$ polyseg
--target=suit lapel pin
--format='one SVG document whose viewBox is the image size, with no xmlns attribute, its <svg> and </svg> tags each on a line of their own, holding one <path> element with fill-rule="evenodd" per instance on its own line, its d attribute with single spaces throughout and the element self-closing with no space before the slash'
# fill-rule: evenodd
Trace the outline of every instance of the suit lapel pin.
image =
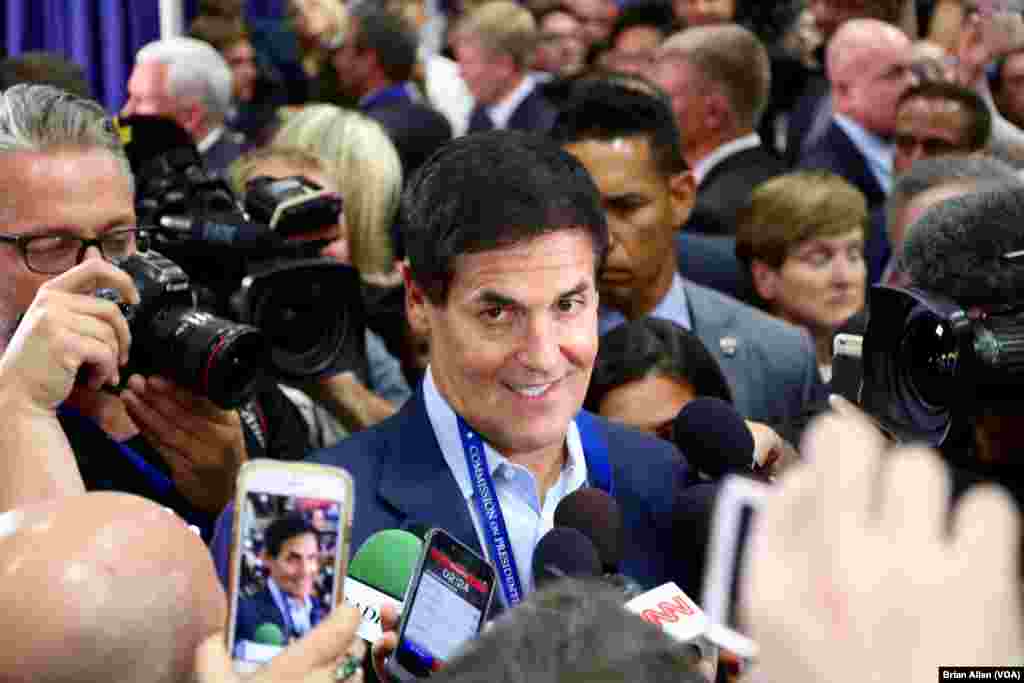
<svg viewBox="0 0 1024 683">
<path fill-rule="evenodd" d="M 733 357 L 736 353 L 738 345 L 738 341 L 735 337 L 730 336 L 726 337 L 722 337 L 719 342 L 722 353 L 728 357 Z"/>
</svg>

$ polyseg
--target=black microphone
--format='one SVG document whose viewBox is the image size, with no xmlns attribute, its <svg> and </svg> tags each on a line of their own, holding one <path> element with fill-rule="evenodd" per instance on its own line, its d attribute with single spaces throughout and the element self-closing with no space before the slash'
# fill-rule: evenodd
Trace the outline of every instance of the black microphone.
<svg viewBox="0 0 1024 683">
<path fill-rule="evenodd" d="M 716 398 L 701 397 L 687 403 L 674 420 L 672 430 L 673 442 L 695 469 L 712 479 L 717 479 L 727 474 L 751 473 L 754 460 L 755 445 L 753 436 L 740 415 L 731 404 Z"/>
<path fill-rule="evenodd" d="M 603 572 L 598 550 L 587 536 L 575 529 L 566 527 L 555 527 L 542 537 L 534 551 L 532 565 L 534 585 L 539 589 L 550 583 L 567 577 L 580 578 L 591 578 L 601 576 Z"/>
<path fill-rule="evenodd" d="M 268 227 L 257 223 L 252 223 L 237 215 L 225 214 L 211 214 L 202 218 L 194 218 L 183 216 L 164 216 L 159 219 L 160 227 L 176 237 L 203 242 L 210 245 L 218 245 L 242 248 L 274 246 L 282 242 L 281 238 Z"/>
<path fill-rule="evenodd" d="M 559 503 L 554 514 L 554 526 L 559 527 L 566 527 L 574 529 L 587 536 L 597 549 L 604 571 L 611 574 L 618 573 L 623 551 L 623 523 L 621 511 L 617 502 L 609 495 L 598 488 L 584 487 L 570 494 Z"/>
</svg>

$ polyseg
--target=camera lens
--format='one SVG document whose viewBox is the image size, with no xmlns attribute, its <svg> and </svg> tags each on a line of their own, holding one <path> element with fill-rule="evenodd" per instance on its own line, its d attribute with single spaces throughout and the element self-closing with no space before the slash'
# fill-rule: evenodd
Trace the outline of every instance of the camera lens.
<svg viewBox="0 0 1024 683">
<path fill-rule="evenodd" d="M 160 311 L 152 320 L 149 329 L 153 348 L 158 350 L 161 358 L 171 359 L 167 372 L 175 381 L 207 397 L 218 406 L 227 409 L 239 407 L 251 398 L 267 378 L 269 351 L 266 338 L 261 331 L 252 326 L 235 323 L 203 311 L 190 308 L 171 308 Z"/>
<path fill-rule="evenodd" d="M 957 386 L 955 381 L 960 359 L 955 334 L 943 321 L 929 311 L 912 312 L 900 350 L 900 389 L 910 393 L 929 408 L 940 408 L 948 405 Z"/>
<path fill-rule="evenodd" d="M 252 323 L 266 332 L 271 349 L 271 361 L 275 370 L 285 377 L 298 379 L 315 376 L 331 368 L 344 344 L 347 332 L 347 322 L 343 306 L 330 306 L 331 293 L 322 281 L 310 278 L 291 278 L 287 287 L 264 289 L 261 297 L 252 303 Z"/>
</svg>

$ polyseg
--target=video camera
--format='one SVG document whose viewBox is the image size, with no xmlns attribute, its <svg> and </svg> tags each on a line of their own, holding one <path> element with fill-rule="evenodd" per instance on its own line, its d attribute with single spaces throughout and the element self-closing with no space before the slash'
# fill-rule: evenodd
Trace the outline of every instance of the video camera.
<svg viewBox="0 0 1024 683">
<path fill-rule="evenodd" d="M 870 316 L 863 344 L 863 381 L 860 392 L 860 405 L 886 429 L 900 441 L 924 441 L 935 447 L 944 446 L 966 417 L 975 414 L 979 407 L 996 407 L 1002 403 L 1022 400 L 1024 381 L 1024 306 L 966 307 L 944 297 L 919 290 L 876 286 L 870 293 Z"/>
<path fill-rule="evenodd" d="M 225 181 L 206 172 L 190 136 L 171 120 L 135 115 L 118 121 L 136 183 L 136 212 L 145 236 L 138 253 L 116 262 L 134 278 L 143 301 L 137 307 L 122 306 L 131 327 L 133 343 L 128 373 L 164 374 L 226 408 L 241 406 L 271 377 L 287 381 L 305 380 L 352 369 L 365 376 L 366 366 L 361 281 L 355 269 L 319 255 L 325 241 L 285 241 L 337 223 L 342 198 L 301 177 L 278 180 L 259 178 L 249 185 L 243 211 Z"/>
</svg>

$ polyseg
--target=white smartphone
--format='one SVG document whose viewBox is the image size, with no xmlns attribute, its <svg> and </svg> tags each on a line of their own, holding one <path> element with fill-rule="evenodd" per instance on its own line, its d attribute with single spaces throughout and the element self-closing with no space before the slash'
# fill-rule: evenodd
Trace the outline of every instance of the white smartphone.
<svg viewBox="0 0 1024 683">
<path fill-rule="evenodd" d="M 832 376 L 830 384 L 831 392 L 842 396 L 852 403 L 858 404 L 863 380 L 863 336 L 843 333 L 836 335 L 833 342 Z"/>
<path fill-rule="evenodd" d="M 324 619 L 339 601 L 349 560 L 353 502 L 352 478 L 344 469 L 330 466 L 260 459 L 245 463 L 238 474 L 232 548 L 229 620 L 226 630 L 227 644 L 237 671 L 250 672 L 272 659 L 290 642 L 302 636 Z"/>
<path fill-rule="evenodd" d="M 738 607 L 742 599 L 743 573 L 749 533 L 756 515 L 767 495 L 769 488 L 766 484 L 744 477 L 731 476 L 724 478 L 715 501 L 704 581 L 703 606 L 709 625 L 705 637 L 713 643 L 745 659 L 757 657 L 758 645 L 748 634 L 747 627 L 742 621 Z"/>
</svg>

